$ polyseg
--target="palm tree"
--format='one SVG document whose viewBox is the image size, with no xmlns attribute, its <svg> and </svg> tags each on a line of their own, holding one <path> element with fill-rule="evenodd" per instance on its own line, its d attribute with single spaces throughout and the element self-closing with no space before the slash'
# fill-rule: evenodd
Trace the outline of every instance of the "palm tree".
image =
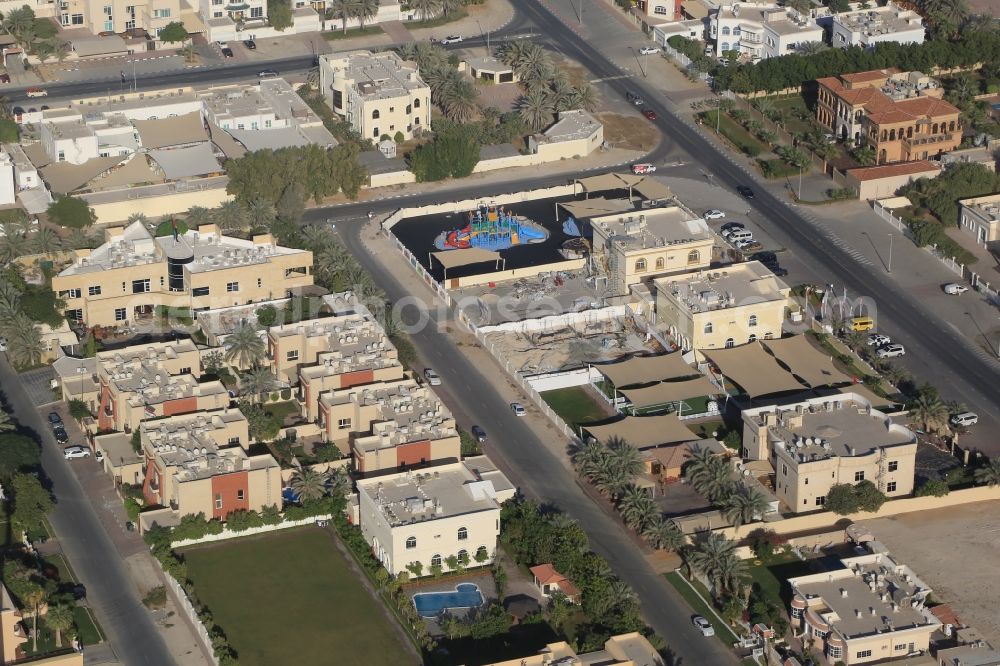
<svg viewBox="0 0 1000 666">
<path fill-rule="evenodd" d="M 259 335 L 259 329 L 255 323 L 244 321 L 237 326 L 231 335 L 227 337 L 223 345 L 225 349 L 225 360 L 230 363 L 234 363 L 239 367 L 250 367 L 263 358 L 266 350 L 265 344 Z"/>
<path fill-rule="evenodd" d="M 327 491 L 328 474 L 319 472 L 310 467 L 303 467 L 299 466 L 290 479 L 290 486 L 300 502 L 316 501 L 326 495 Z"/>
<path fill-rule="evenodd" d="M 5 411 L 0 410 L 0 432 L 9 432 L 15 429 L 16 425 L 12 420 L 10 414 Z"/>
<path fill-rule="evenodd" d="M 266 199 L 260 198 L 254 198 L 247 204 L 246 211 L 246 218 L 251 228 L 262 228 L 269 229 L 276 219 L 277 214 L 274 204 Z"/>
<path fill-rule="evenodd" d="M 56 642 L 58 647 L 63 647 L 62 637 L 63 633 L 69 629 L 74 625 L 74 617 L 72 609 L 67 604 L 60 604 L 49 607 L 45 616 L 45 624 L 56 633 Z"/>
<path fill-rule="evenodd" d="M 275 386 L 277 381 L 275 376 L 268 366 L 264 365 L 256 364 L 240 377 L 241 392 L 245 395 L 254 395 L 259 399 L 265 394 L 271 391 Z"/>
<path fill-rule="evenodd" d="M 341 466 L 332 471 L 328 475 L 330 496 L 338 497 L 342 497 L 351 491 L 351 479 L 348 473 L 346 466 Z"/>
<path fill-rule="evenodd" d="M 324 249 L 336 239 L 330 227 L 320 224 L 311 224 L 303 227 L 301 231 L 301 235 L 304 247 L 317 254 Z"/>
<path fill-rule="evenodd" d="M 62 240 L 51 227 L 45 226 L 38 229 L 31 238 L 32 245 L 35 251 L 41 254 L 51 254 L 58 251 L 62 246 Z"/>
<path fill-rule="evenodd" d="M 11 119 L 13 115 L 12 112 L 12 107 L 10 98 L 5 95 L 0 95 L 0 119 Z"/>
<path fill-rule="evenodd" d="M 534 131 L 538 131 L 549 125 L 552 119 L 553 107 L 547 91 L 540 89 L 534 89 L 519 97 L 516 103 L 516 107 L 520 115 Z"/>
<path fill-rule="evenodd" d="M 876 154 L 873 148 L 863 146 L 854 149 L 851 153 L 851 155 L 861 166 L 871 166 L 875 164 L 876 160 Z"/>
<path fill-rule="evenodd" d="M 646 491 L 631 484 L 623 494 L 618 503 L 618 509 L 626 525 L 640 532 L 660 516 L 657 507 Z"/>
<path fill-rule="evenodd" d="M 722 515 L 736 528 L 749 523 L 763 516 L 769 507 L 767 499 L 759 489 L 742 484 L 737 484 L 734 493 L 728 496 L 723 502 Z"/>
<path fill-rule="evenodd" d="M 12 262 L 18 257 L 26 254 L 30 244 L 27 237 L 14 229 L 14 225 L 10 223 L 6 223 L 2 225 L 4 231 L 4 235 L 0 237 L 0 259 L 4 264 L 8 264 Z"/>
<path fill-rule="evenodd" d="M 184 220 L 189 229 L 195 229 L 200 226 L 214 222 L 211 209 L 200 206 L 192 206 L 187 211 Z"/>
<path fill-rule="evenodd" d="M 441 0 L 410 0 L 409 5 L 410 9 L 416 13 L 422 20 L 427 20 L 433 17 L 439 12 L 441 5 Z"/>
<path fill-rule="evenodd" d="M 685 542 L 684 536 L 676 524 L 660 516 L 648 524 L 642 532 L 642 536 L 650 545 L 656 549 L 667 550 L 673 552 L 678 552 L 683 546 Z"/>
<path fill-rule="evenodd" d="M 609 458 L 605 458 L 601 465 L 595 470 L 593 477 L 593 482 L 613 499 L 621 497 L 631 485 L 631 478 L 627 477 L 622 469 L 618 466 L 612 463 Z"/>
<path fill-rule="evenodd" d="M 447 16 L 460 8 L 462 4 L 461 0 L 439 0 L 440 4 L 441 16 Z"/>
<path fill-rule="evenodd" d="M 27 43 L 26 37 L 30 36 L 33 40 L 33 33 L 34 19 L 32 10 L 26 6 L 22 8 L 16 8 L 9 11 L 3 21 L 3 26 L 10 34 L 23 43 Z"/>
<path fill-rule="evenodd" d="M 7 340 L 8 350 L 8 355 L 13 364 L 20 367 L 27 367 L 36 365 L 41 362 L 41 358 L 45 350 L 42 342 L 39 328 L 33 320 L 26 314 L 18 312 L 15 316 L 0 325 L 0 331 Z"/>
<path fill-rule="evenodd" d="M 448 118 L 458 123 L 468 123 L 475 117 L 478 112 L 477 102 L 479 94 L 474 84 L 465 78 L 449 85 L 440 95 L 439 104 Z"/>
<path fill-rule="evenodd" d="M 822 52 L 828 48 L 824 42 L 818 41 L 809 41 L 807 42 L 801 42 L 797 44 L 795 51 L 797 53 L 804 56 L 810 56 Z"/>
<path fill-rule="evenodd" d="M 715 594 L 729 593 L 734 594 L 738 591 L 746 575 L 746 563 L 736 556 L 736 542 L 727 539 L 719 533 L 710 533 L 696 541 L 694 545 L 687 554 L 689 567 L 706 577 L 712 583 Z"/>
<path fill-rule="evenodd" d="M 705 496 L 713 502 L 728 494 L 732 485 L 732 472 L 726 459 L 713 453 L 707 449 L 700 448 L 692 452 L 692 456 L 685 468 L 683 473 L 697 492 Z"/>
<path fill-rule="evenodd" d="M 612 465 L 621 470 L 622 474 L 630 481 L 642 472 L 643 466 L 641 455 L 638 450 L 623 439 L 616 437 L 611 437 L 606 443 L 609 450 L 608 460 Z"/>
<path fill-rule="evenodd" d="M 0 322 L 11 319 L 17 313 L 20 299 L 21 292 L 9 282 L 5 280 L 0 280 Z M 2 328 L 2 323 L 0 323 L 0 328 Z"/>
<path fill-rule="evenodd" d="M 596 90 L 589 83 L 586 82 L 574 88 L 569 98 L 568 109 L 577 110 L 581 109 L 590 112 L 595 111 L 598 105 L 598 98 Z"/>
<path fill-rule="evenodd" d="M 32 581 L 28 581 L 20 595 L 23 602 L 29 606 L 33 612 L 33 624 L 32 628 L 33 640 L 33 652 L 37 652 L 37 639 L 38 635 L 37 626 L 38 613 L 41 605 L 47 597 L 47 593 L 43 587 Z"/>
<path fill-rule="evenodd" d="M 605 462 L 608 456 L 608 450 L 604 445 L 597 441 L 591 439 L 580 446 L 573 456 L 573 461 L 577 468 L 580 474 L 589 479 L 593 479 L 595 474 Z"/>
<path fill-rule="evenodd" d="M 353 11 L 353 16 L 358 19 L 360 27 L 363 31 L 366 21 L 375 17 L 378 13 L 380 4 L 379 0 L 355 0 Z"/>
<path fill-rule="evenodd" d="M 223 202 L 214 212 L 214 217 L 216 222 L 223 231 L 234 231 L 242 229 L 247 226 L 246 211 L 244 207 L 239 201 L 233 199 Z"/>
<path fill-rule="evenodd" d="M 346 34 L 347 30 L 347 22 L 354 14 L 356 4 L 356 0 L 331 0 L 327 6 L 327 17 L 343 21 L 342 22 L 343 33 Z"/>
<path fill-rule="evenodd" d="M 975 483 L 980 484 L 987 485 L 991 487 L 1000 485 L 1000 458 L 991 458 L 987 464 L 975 470 L 974 475 Z"/>
<path fill-rule="evenodd" d="M 920 393 L 910 406 L 910 412 L 915 420 L 921 423 L 925 432 L 937 432 L 946 426 L 948 417 L 948 408 L 939 397 L 931 393 Z"/>
</svg>

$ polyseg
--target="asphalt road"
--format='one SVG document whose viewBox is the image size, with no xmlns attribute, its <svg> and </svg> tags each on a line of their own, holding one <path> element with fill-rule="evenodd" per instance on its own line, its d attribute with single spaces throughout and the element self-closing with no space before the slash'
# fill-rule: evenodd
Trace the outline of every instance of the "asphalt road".
<svg viewBox="0 0 1000 666">
<path fill-rule="evenodd" d="M 22 425 L 39 433 L 42 441 L 42 465 L 56 500 L 55 507 L 49 518 L 63 550 L 87 591 L 87 599 L 121 663 L 158 666 L 175 663 L 148 612 L 142 605 L 121 558 L 99 520 L 90 501 L 82 489 L 45 421 L 28 397 L 17 375 L 3 356 L 0 360 L 0 383 L 16 418 Z"/>
</svg>

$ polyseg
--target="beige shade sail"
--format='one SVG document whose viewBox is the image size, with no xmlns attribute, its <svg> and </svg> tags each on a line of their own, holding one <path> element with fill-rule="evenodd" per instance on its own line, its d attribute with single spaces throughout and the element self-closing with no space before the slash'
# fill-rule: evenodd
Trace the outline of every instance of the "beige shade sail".
<svg viewBox="0 0 1000 666">
<path fill-rule="evenodd" d="M 776 359 L 765 351 L 758 341 L 737 347 L 720 349 L 701 350 L 719 369 L 723 375 L 740 386 L 749 396 L 754 397 L 787 391 L 804 389 L 801 383 L 790 373 L 785 370 L 777 363 Z"/>
<path fill-rule="evenodd" d="M 698 377 L 693 379 L 670 382 L 660 382 L 649 387 L 619 390 L 631 403 L 633 407 L 639 409 L 676 402 L 690 398 L 715 394 L 720 392 L 706 377 Z"/>
<path fill-rule="evenodd" d="M 91 181 L 92 189 L 99 190 L 148 183 L 160 183 L 164 181 L 163 175 L 155 172 L 151 169 L 145 155 L 135 154 L 130 160 L 105 176 Z"/>
<path fill-rule="evenodd" d="M 780 361 L 796 375 L 805 381 L 812 387 L 816 387 L 851 382 L 852 378 L 836 368 L 828 355 L 815 348 L 803 334 L 792 337 L 774 340 L 765 340 L 761 343 Z"/>
<path fill-rule="evenodd" d="M 670 198 L 674 195 L 668 186 L 656 180 L 649 178 L 644 178 L 634 186 L 634 190 L 647 199 L 666 199 Z"/>
<path fill-rule="evenodd" d="M 697 371 L 686 363 L 680 353 L 673 353 L 654 356 L 637 356 L 623 362 L 593 366 L 603 374 L 618 388 L 632 385 L 645 384 L 656 381 L 678 379 L 698 375 Z"/>
<path fill-rule="evenodd" d="M 134 120 L 133 124 L 139 133 L 143 148 L 154 149 L 199 142 L 209 140 L 199 112 L 193 112 L 187 114 L 159 119 L 139 120 Z"/>
<path fill-rule="evenodd" d="M 577 181 L 583 188 L 587 192 L 627 188 L 630 183 L 621 179 L 619 174 L 607 173 L 578 179 Z"/>
<path fill-rule="evenodd" d="M 558 205 L 576 218 L 586 218 L 610 214 L 627 212 L 634 208 L 633 204 L 629 201 L 625 199 L 608 199 L 601 197 L 598 197 L 581 201 L 574 201 L 559 203 Z"/>
<path fill-rule="evenodd" d="M 604 425 L 582 426 L 593 438 L 605 443 L 612 438 L 620 438 L 636 448 L 641 449 L 668 444 L 696 441 L 699 439 L 693 432 L 683 425 L 675 414 L 654 416 L 628 416 L 618 421 Z"/>
<path fill-rule="evenodd" d="M 81 188 L 95 178 L 125 160 L 128 156 L 117 156 L 115 157 L 99 157 L 91 159 L 80 165 L 71 164 L 67 162 L 59 162 L 48 165 L 40 169 L 43 179 L 54 194 L 67 194 Z"/>
</svg>

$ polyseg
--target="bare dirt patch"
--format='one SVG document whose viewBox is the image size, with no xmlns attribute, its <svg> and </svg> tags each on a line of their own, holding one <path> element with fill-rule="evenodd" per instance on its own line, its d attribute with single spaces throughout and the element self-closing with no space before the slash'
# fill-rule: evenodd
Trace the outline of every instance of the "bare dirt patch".
<svg viewBox="0 0 1000 666">
<path fill-rule="evenodd" d="M 864 521 L 878 540 L 884 543 L 899 560 L 911 566 L 920 578 L 931 586 L 934 600 L 950 604 L 964 623 L 973 626 L 994 642 L 1000 641 L 1000 617 L 995 610 L 1000 594 L 1000 578 L 992 574 L 1000 569 L 1000 502 L 992 501 Z M 962 562 L 976 564 L 963 567 Z"/>
<path fill-rule="evenodd" d="M 646 151 L 653 149 L 657 142 L 657 132 L 647 119 L 606 112 L 597 115 L 604 125 L 604 137 L 607 142 L 617 148 Z"/>
</svg>

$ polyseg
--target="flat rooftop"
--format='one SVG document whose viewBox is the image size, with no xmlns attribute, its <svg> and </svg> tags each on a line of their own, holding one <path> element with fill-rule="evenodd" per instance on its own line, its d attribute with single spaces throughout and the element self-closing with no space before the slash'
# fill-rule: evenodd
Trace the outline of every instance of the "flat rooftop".
<svg viewBox="0 0 1000 666">
<path fill-rule="evenodd" d="M 544 131 L 541 135 L 547 142 L 563 142 L 584 139 L 590 136 L 602 126 L 601 122 L 585 110 L 560 111 L 557 122 Z"/>
<path fill-rule="evenodd" d="M 514 494 L 514 485 L 483 455 L 450 465 L 434 468 L 422 473 L 409 472 L 357 482 L 359 493 L 365 493 L 379 507 L 391 527 L 485 511 L 498 510 L 501 503 Z"/>
<path fill-rule="evenodd" d="M 981 216 L 991 221 L 1000 221 L 1000 193 L 986 196 L 967 199 L 959 200 L 960 204 L 975 211 Z"/>
<path fill-rule="evenodd" d="M 346 54 L 347 65 L 344 71 L 346 78 L 352 80 L 354 90 L 365 100 L 388 99 L 409 95 L 411 91 L 427 86 L 420 77 L 416 65 L 400 58 L 394 52 L 373 53 L 365 51 L 358 51 Z M 333 57 L 342 58 L 346 56 L 338 54 Z"/>
<path fill-rule="evenodd" d="M 197 347 L 191 339 L 183 338 L 175 341 L 161 342 L 132 346 L 117 350 L 99 352 L 96 356 L 96 366 L 108 371 L 115 366 L 121 366 L 142 361 L 151 362 L 163 361 L 176 359 L 181 354 L 198 352 Z"/>
<path fill-rule="evenodd" d="M 371 314 L 366 311 L 337 316 L 306 320 L 270 327 L 269 336 L 279 339 L 288 337 L 329 338 L 330 347 L 339 349 L 345 356 L 361 351 L 376 352 L 388 348 L 388 341 L 381 327 Z"/>
<path fill-rule="evenodd" d="M 270 455 L 249 457 L 240 446 L 221 446 L 217 438 L 223 437 L 231 424 L 247 420 L 238 410 L 225 410 L 215 412 L 181 416 L 144 423 L 141 427 L 146 445 L 165 466 L 182 468 L 177 477 L 180 482 L 200 479 L 236 471 L 279 466 Z"/>
<path fill-rule="evenodd" d="M 834 14 L 833 20 L 853 32 L 858 32 L 868 36 L 885 35 L 916 29 L 923 29 L 922 17 L 916 12 L 893 5 L 882 6 L 864 10 Z"/>
<path fill-rule="evenodd" d="M 679 204 L 664 207 L 635 210 L 590 218 L 590 222 L 593 227 L 600 229 L 604 236 L 613 236 L 613 242 L 623 245 L 629 250 L 636 250 L 670 246 L 711 239 L 713 235 L 705 220 Z"/>
<path fill-rule="evenodd" d="M 414 441 L 441 439 L 458 435 L 452 415 L 434 393 L 427 388 L 419 386 L 413 379 L 405 379 L 397 382 L 385 382 L 367 386 L 358 393 L 351 389 L 344 389 L 336 393 L 349 392 L 349 395 L 356 395 L 358 403 L 370 406 L 378 405 L 379 416 L 372 425 L 372 436 L 357 438 L 354 443 L 355 448 L 366 452 Z"/>
<path fill-rule="evenodd" d="M 690 312 L 721 310 L 753 302 L 758 303 L 785 299 L 789 289 L 787 285 L 758 261 L 732 264 L 720 269 L 700 270 L 696 272 L 659 278 L 653 280 L 658 290 L 671 292 Z"/>
</svg>

